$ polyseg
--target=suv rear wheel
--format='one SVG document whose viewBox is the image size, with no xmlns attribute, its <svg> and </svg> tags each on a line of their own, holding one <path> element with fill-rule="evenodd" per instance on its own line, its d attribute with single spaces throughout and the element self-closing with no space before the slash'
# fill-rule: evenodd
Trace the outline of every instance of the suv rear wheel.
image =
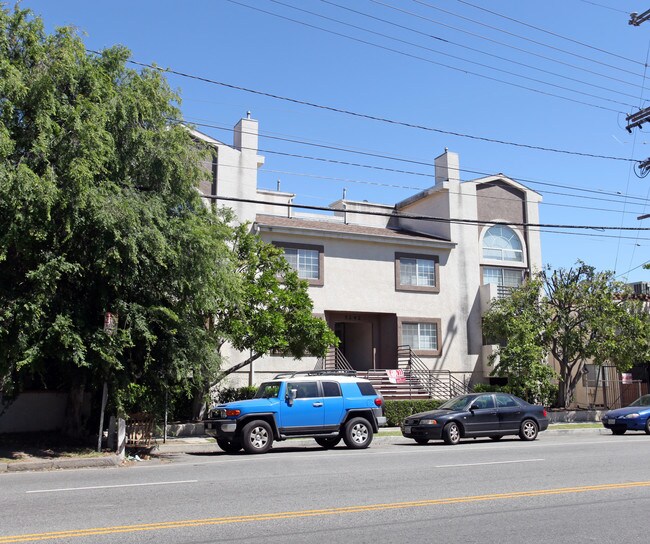
<svg viewBox="0 0 650 544">
<path fill-rule="evenodd" d="M 262 420 L 255 420 L 246 424 L 243 429 L 241 439 L 244 450 L 248 453 L 265 453 L 271 448 L 273 441 L 273 435 L 271 427 L 268 423 Z"/>
<path fill-rule="evenodd" d="M 356 449 L 360 449 L 367 448 L 373 440 L 373 431 L 369 422 L 364 417 L 357 417 L 348 421 L 345 426 L 343 439 L 345 443 L 349 448 Z"/>
</svg>

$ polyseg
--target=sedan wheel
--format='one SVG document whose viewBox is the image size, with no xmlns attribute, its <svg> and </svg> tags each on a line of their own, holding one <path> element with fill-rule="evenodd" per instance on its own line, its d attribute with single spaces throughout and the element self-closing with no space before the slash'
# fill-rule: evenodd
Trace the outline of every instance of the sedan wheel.
<svg viewBox="0 0 650 544">
<path fill-rule="evenodd" d="M 446 444 L 450 445 L 454 445 L 458 443 L 460 439 L 460 430 L 457 423 L 451 422 L 444 427 L 443 432 L 443 439 Z"/>
<path fill-rule="evenodd" d="M 649 417 L 646 422 L 645 429 L 644 429 L 646 434 L 650 434 L 650 417 Z"/>
<path fill-rule="evenodd" d="M 527 419 L 522 422 L 520 429 L 519 435 L 522 440 L 529 441 L 535 440 L 538 434 L 538 426 L 535 420 Z"/>
</svg>

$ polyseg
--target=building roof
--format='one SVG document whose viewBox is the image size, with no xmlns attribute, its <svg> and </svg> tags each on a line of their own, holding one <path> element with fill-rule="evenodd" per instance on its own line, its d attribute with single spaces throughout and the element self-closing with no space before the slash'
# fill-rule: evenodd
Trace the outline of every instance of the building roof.
<svg viewBox="0 0 650 544">
<path fill-rule="evenodd" d="M 320 236 L 346 237 L 380 238 L 393 240 L 398 243 L 403 242 L 414 242 L 429 245 L 433 242 L 437 245 L 443 244 L 447 247 L 453 247 L 457 244 L 445 239 L 400 229 L 373 227 L 346 223 L 325 219 L 321 220 L 258 214 L 256 218 L 256 224 L 262 230 L 276 230 L 289 233 L 313 233 Z"/>
</svg>

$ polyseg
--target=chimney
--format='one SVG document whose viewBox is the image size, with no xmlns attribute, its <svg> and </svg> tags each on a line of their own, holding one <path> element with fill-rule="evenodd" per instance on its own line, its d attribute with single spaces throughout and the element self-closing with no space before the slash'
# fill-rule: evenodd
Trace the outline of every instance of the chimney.
<svg viewBox="0 0 650 544">
<path fill-rule="evenodd" d="M 436 185 L 447 182 L 460 183 L 459 157 L 457 153 L 449 152 L 446 147 L 444 153 L 435 159 L 435 179 Z"/>
<path fill-rule="evenodd" d="M 240 120 L 234 127 L 234 147 L 244 153 L 250 153 L 257 154 L 258 148 L 258 121 L 250 118 L 250 112 L 247 112 L 247 117 Z"/>
</svg>

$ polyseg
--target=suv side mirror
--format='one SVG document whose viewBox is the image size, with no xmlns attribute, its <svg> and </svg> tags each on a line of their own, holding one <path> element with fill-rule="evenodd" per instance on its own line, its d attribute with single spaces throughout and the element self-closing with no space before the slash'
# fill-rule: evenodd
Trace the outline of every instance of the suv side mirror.
<svg viewBox="0 0 650 544">
<path fill-rule="evenodd" d="M 297 389 L 294 388 L 289 390 L 288 391 L 285 398 L 289 406 L 292 406 L 297 396 Z"/>
</svg>

